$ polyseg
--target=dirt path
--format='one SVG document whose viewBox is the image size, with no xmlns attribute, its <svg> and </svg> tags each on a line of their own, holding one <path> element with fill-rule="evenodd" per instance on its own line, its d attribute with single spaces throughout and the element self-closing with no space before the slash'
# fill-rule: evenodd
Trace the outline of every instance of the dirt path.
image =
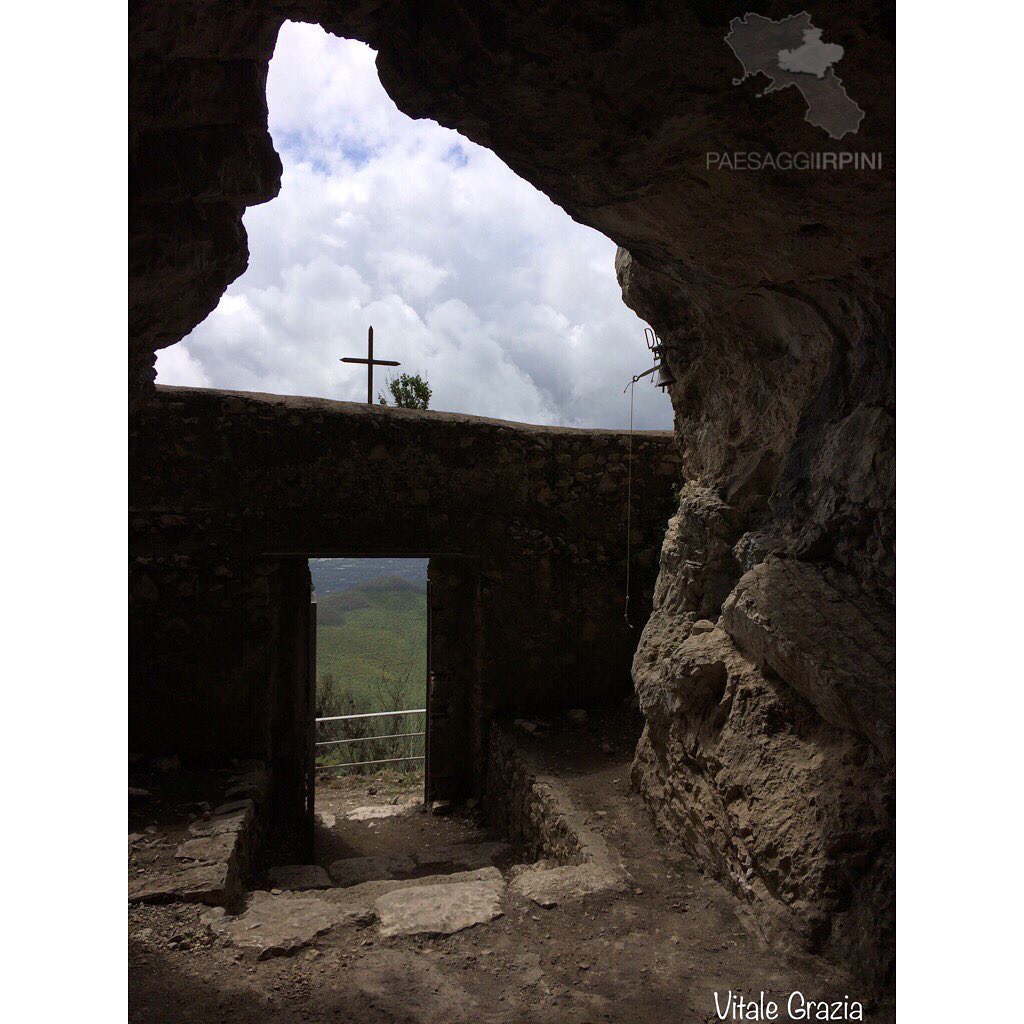
<svg viewBox="0 0 1024 1024">
<path fill-rule="evenodd" d="M 375 927 L 336 927 L 293 957 L 257 961 L 213 940 L 200 920 L 201 908 L 142 906 L 130 910 L 131 1020 L 153 1024 L 352 1021 L 356 1024 L 556 1023 L 601 1021 L 660 1024 L 716 1021 L 713 993 L 734 989 L 756 998 L 761 990 L 786 996 L 796 989 L 813 999 L 858 995 L 835 970 L 819 962 L 774 952 L 745 930 L 724 890 L 698 873 L 691 861 L 659 840 L 628 780 L 632 727 L 619 716 L 590 722 L 575 735 L 536 740 L 537 750 L 571 790 L 578 806 L 625 864 L 635 883 L 631 892 L 545 910 L 509 895 L 500 919 L 442 938 L 380 938 Z M 347 821 L 343 815 L 356 806 L 407 799 L 407 794 L 384 787 L 374 794 L 350 782 L 324 788 L 319 810 L 336 818 L 334 834 L 318 836 L 318 860 L 380 852 L 409 852 L 409 843 L 424 847 L 487 837 L 469 818 L 437 818 L 414 809 L 376 823 Z M 868 1008 L 866 1020 L 883 1019 Z"/>
</svg>

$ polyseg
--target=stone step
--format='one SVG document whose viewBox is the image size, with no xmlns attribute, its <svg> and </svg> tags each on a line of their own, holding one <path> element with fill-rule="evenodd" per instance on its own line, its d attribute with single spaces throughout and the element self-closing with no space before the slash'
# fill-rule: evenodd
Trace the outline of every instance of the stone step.
<svg viewBox="0 0 1024 1024">
<path fill-rule="evenodd" d="M 214 912 L 206 919 L 210 929 L 230 945 L 255 953 L 260 960 L 289 955 L 306 946 L 317 937 L 340 923 L 354 924 L 371 918 L 363 909 L 348 908 L 332 904 L 315 895 L 292 893 L 274 894 L 258 890 L 253 893 L 245 910 L 236 917 Z"/>
<path fill-rule="evenodd" d="M 391 855 L 345 858 L 333 862 L 328 869 L 332 881 L 339 887 L 346 887 L 376 880 L 384 880 L 408 877 L 423 869 L 432 870 L 449 867 L 455 870 L 469 871 L 489 866 L 510 855 L 510 846 L 501 842 L 483 842 L 450 844 L 420 851 L 410 855 Z"/>
<path fill-rule="evenodd" d="M 266 888 L 293 891 L 306 891 L 332 888 L 334 884 L 326 870 L 319 865 L 301 864 L 292 864 L 274 867 L 267 870 L 263 877 Z"/>
<path fill-rule="evenodd" d="M 422 886 L 448 885 L 478 881 L 502 881 L 501 872 L 494 866 L 471 871 L 457 872 L 445 875 L 429 875 L 418 878 L 373 880 L 349 887 L 325 890 L 320 897 L 340 906 L 353 907 L 361 907 L 372 910 L 377 899 L 381 896 L 391 892 Z"/>
</svg>

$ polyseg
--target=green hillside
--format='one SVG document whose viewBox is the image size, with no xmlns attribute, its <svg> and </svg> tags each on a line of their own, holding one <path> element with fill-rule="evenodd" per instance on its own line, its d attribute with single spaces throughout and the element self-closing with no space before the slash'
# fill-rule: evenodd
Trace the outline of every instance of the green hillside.
<svg viewBox="0 0 1024 1024">
<path fill-rule="evenodd" d="M 423 707 L 425 699 L 426 645 L 426 591 L 398 577 L 382 577 L 345 591 L 318 596 L 317 635 L 318 717 Z M 421 740 L 399 743 L 366 743 L 323 748 L 317 761 L 323 763 L 422 753 Z M 375 720 L 368 722 L 326 724 L 320 727 L 317 739 L 326 739 L 422 730 L 423 715 L 408 718 Z"/>
</svg>

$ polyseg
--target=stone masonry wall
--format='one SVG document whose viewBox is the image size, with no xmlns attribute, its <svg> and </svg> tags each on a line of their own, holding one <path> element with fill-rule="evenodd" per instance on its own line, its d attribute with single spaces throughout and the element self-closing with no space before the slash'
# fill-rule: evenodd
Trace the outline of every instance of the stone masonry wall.
<svg viewBox="0 0 1024 1024">
<path fill-rule="evenodd" d="M 496 714 L 598 704 L 630 692 L 629 662 L 650 608 L 658 547 L 677 492 L 678 456 L 670 433 L 636 433 L 633 438 L 633 627 L 624 619 L 628 435 L 623 432 L 546 428 L 454 415 L 306 399 L 160 387 L 156 399 L 133 417 L 131 518 L 133 631 L 132 744 L 147 752 L 270 758 L 286 735 L 291 757 L 301 757 L 285 686 L 297 686 L 293 632 L 278 605 L 278 576 L 311 555 L 431 555 L 433 658 L 437 670 L 437 734 L 430 756 L 445 797 L 481 787 L 486 764 L 487 724 Z"/>
<path fill-rule="evenodd" d="M 628 877 L 624 864 L 613 854 L 604 836 L 587 825 L 586 817 L 576 805 L 570 790 L 557 774 L 544 765 L 543 758 L 526 737 L 508 722 L 495 722 L 491 728 L 486 797 L 486 808 L 492 823 L 502 830 L 523 855 L 546 862 L 536 867 L 543 874 L 534 876 L 534 882 L 546 873 L 550 862 L 562 866 L 557 872 L 563 885 L 568 883 L 580 893 L 621 891 Z"/>
<path fill-rule="evenodd" d="M 306 681 L 308 677 L 309 570 L 305 558 L 246 557 L 243 553 L 213 550 L 200 554 L 143 556 L 129 560 L 130 664 L 129 708 L 132 758 L 146 764 L 158 758 L 177 757 L 189 766 L 216 769 L 257 760 L 272 767 L 258 805 L 258 821 L 272 830 L 273 855 L 307 856 L 312 836 L 305 780 L 309 765 L 308 724 L 313 713 Z"/>
</svg>

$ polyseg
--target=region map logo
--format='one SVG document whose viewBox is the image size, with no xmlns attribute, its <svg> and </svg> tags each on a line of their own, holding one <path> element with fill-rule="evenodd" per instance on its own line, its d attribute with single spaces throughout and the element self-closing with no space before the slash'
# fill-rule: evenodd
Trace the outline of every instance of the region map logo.
<svg viewBox="0 0 1024 1024">
<path fill-rule="evenodd" d="M 730 33 L 724 38 L 743 67 L 744 75 L 732 83 L 736 86 L 749 77 L 761 73 L 769 79 L 769 84 L 759 97 L 794 85 L 807 104 L 806 120 L 835 139 L 857 132 L 865 113 L 849 96 L 834 70 L 834 65 L 844 57 L 844 47 L 822 41 L 822 31 L 813 25 L 809 14 L 803 12 L 777 21 L 752 13 L 730 21 Z"/>
</svg>

